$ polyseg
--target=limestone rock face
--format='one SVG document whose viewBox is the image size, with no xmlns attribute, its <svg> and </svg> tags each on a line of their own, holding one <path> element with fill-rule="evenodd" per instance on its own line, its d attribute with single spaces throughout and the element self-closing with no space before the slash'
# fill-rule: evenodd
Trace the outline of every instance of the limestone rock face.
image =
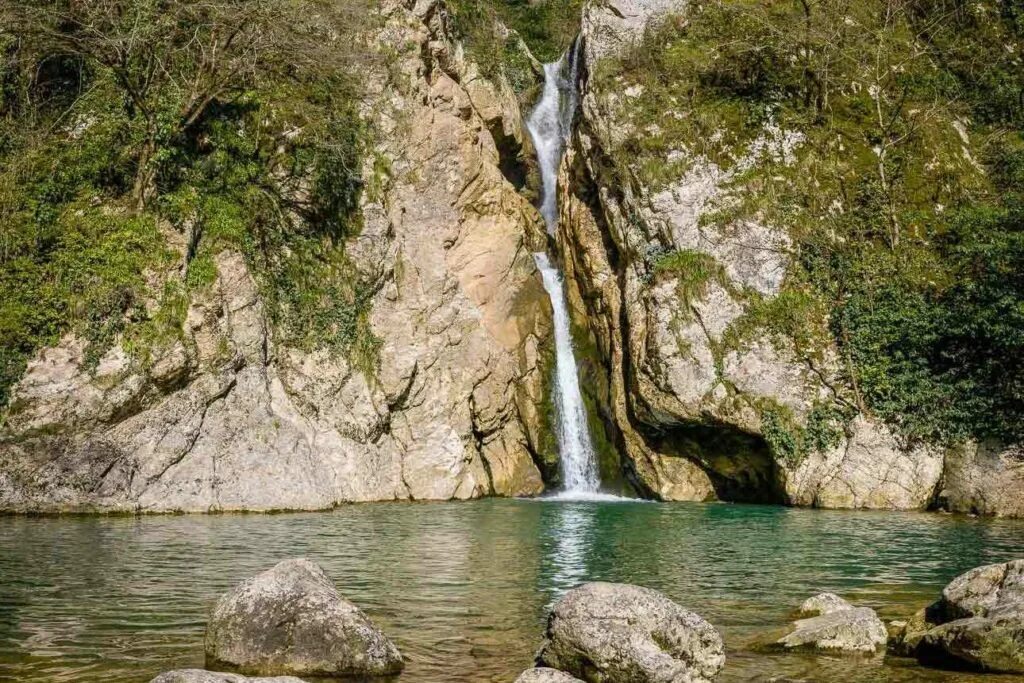
<svg viewBox="0 0 1024 683">
<path fill-rule="evenodd" d="M 850 385 L 824 311 L 807 317 L 800 344 L 756 317 L 754 307 L 786 296 L 793 246 L 786 226 L 719 217 L 746 192 L 740 171 L 766 163 L 789 164 L 805 137 L 770 122 L 728 169 L 699 153 L 700 141 L 677 140 L 667 159 L 653 159 L 665 166 L 658 181 L 647 180 L 641 164 L 623 158 L 618 145 L 632 132 L 635 94 L 644 87 L 618 78 L 602 63 L 640 40 L 646 28 L 670 14 L 685 15 L 689 4 L 682 0 L 615 0 L 586 5 L 582 24 L 584 72 L 577 125 L 560 171 L 562 214 L 557 236 L 565 259 L 567 295 L 576 320 L 585 320 L 607 376 L 608 428 L 624 453 L 625 468 L 640 491 L 665 500 L 750 500 L 832 508 L 927 509 L 934 506 L 944 481 L 949 508 L 1019 515 L 1022 465 L 1011 458 L 982 453 L 949 465 L 941 448 L 907 447 L 887 426 L 862 413 L 855 389 Z M 701 255 L 710 274 L 697 286 L 658 259 L 677 253 Z M 800 441 L 800 432 L 821 424 L 825 414 L 831 438 L 796 452 L 784 452 L 777 444 Z M 771 418 L 786 415 L 785 435 Z M 686 116 L 684 111 L 665 111 L 664 116 Z"/>
<path fill-rule="evenodd" d="M 1024 517 L 1024 451 L 1020 447 L 1008 448 L 996 443 L 970 444 L 950 451 L 945 458 L 942 489 L 939 495 L 940 503 L 949 511 L 999 516 Z"/>
<path fill-rule="evenodd" d="M 698 615 L 679 606 L 657 591 L 627 584 L 588 583 L 567 593 L 553 608 L 549 618 L 544 643 L 537 657 L 538 664 L 558 669 L 588 682 L 645 683 L 663 682 L 700 683 L 712 680 L 723 667 L 725 659 L 721 635 Z"/>
<path fill-rule="evenodd" d="M 0 420 L 0 511 L 179 511 L 323 509 L 348 501 L 469 498 L 486 495 L 530 495 L 544 489 L 538 467 L 545 345 L 550 334 L 550 307 L 530 253 L 544 232 L 540 216 L 502 172 L 522 145 L 522 123 L 516 99 L 507 83 L 487 81 L 450 37 L 444 14 L 433 0 L 387 0 L 373 43 L 389 56 L 388 72 L 370 73 L 365 112 L 379 135 L 363 174 L 378 191 L 363 194 L 363 232 L 346 243 L 347 252 L 376 288 L 368 321 L 380 347 L 373 368 L 327 351 L 305 351 L 284 346 L 273 330 L 258 286 L 242 255 L 226 251 L 216 257 L 217 279 L 208 289 L 192 297 L 181 333 L 145 363 L 115 344 L 94 369 L 85 368 L 85 343 L 71 335 L 39 354 L 13 392 L 11 406 Z"/>
<path fill-rule="evenodd" d="M 849 426 L 849 434 L 839 446 L 825 453 L 812 453 L 788 473 L 786 484 L 790 500 L 798 504 L 828 508 L 865 508 L 910 510 L 927 508 L 931 502 L 943 470 L 943 452 L 922 447 L 907 451 L 902 448 L 896 438 L 886 426 L 874 423 L 859 415 Z"/>
<path fill-rule="evenodd" d="M 304 683 L 301 679 L 290 676 L 258 677 L 249 677 L 238 674 L 230 673 L 212 672 L 199 669 L 185 669 L 165 672 L 152 679 L 149 683 Z"/>
<path fill-rule="evenodd" d="M 778 641 L 778 645 L 786 649 L 804 648 L 855 653 L 873 653 L 885 647 L 888 636 L 886 626 L 872 609 L 848 607 L 826 612 L 818 616 L 796 621 L 792 631 Z"/>
<path fill-rule="evenodd" d="M 403 660 L 397 648 L 366 616 L 358 607 L 344 599 L 320 567 L 305 558 L 281 561 L 272 568 L 243 582 L 219 599 L 212 612 L 207 629 L 205 647 L 208 666 L 224 666 L 247 674 L 270 675 L 289 674 L 319 676 L 374 676 L 395 674 L 402 670 Z"/>
<path fill-rule="evenodd" d="M 525 670 L 515 681 L 515 683 L 582 683 L 579 679 L 561 671 L 555 669 L 544 667 L 538 667 Z"/>
</svg>

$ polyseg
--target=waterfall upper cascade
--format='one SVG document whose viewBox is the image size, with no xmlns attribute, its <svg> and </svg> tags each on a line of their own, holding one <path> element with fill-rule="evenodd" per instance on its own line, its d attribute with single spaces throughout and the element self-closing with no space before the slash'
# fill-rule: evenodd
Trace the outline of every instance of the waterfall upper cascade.
<svg viewBox="0 0 1024 683">
<path fill-rule="evenodd" d="M 556 353 L 556 379 L 554 397 L 557 414 L 557 434 L 564 481 L 564 495 L 571 497 L 597 493 L 600 481 L 595 453 L 590 436 L 586 410 L 580 390 L 577 365 L 572 344 L 569 318 L 561 274 L 546 252 L 537 252 L 534 256 L 553 306 Z M 559 61 L 544 65 L 545 83 L 541 99 L 529 117 L 527 125 L 536 149 L 542 178 L 542 199 L 540 208 L 549 233 L 553 236 L 558 222 L 557 183 L 558 168 L 570 133 L 577 104 L 579 40 Z"/>
</svg>

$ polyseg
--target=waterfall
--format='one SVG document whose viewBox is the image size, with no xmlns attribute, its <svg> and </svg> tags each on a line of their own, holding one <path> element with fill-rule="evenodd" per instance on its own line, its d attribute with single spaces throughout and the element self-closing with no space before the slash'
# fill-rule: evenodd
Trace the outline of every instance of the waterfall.
<svg viewBox="0 0 1024 683">
<path fill-rule="evenodd" d="M 554 235 L 558 219 L 557 194 L 557 178 L 559 165 L 570 133 L 577 105 L 577 91 L 579 48 L 581 42 L 577 39 L 571 49 L 558 60 L 544 65 L 545 81 L 542 96 L 527 120 L 527 127 L 535 146 L 542 179 L 542 199 L 540 209 L 550 235 Z"/>
<path fill-rule="evenodd" d="M 586 410 L 579 387 L 578 370 L 572 343 L 569 318 L 561 274 L 545 252 L 537 252 L 534 257 L 552 304 L 556 350 L 556 376 L 554 398 L 557 415 L 557 434 L 566 495 L 596 493 L 600 484 L 596 459 L 590 436 Z M 572 49 L 558 61 L 544 65 L 545 83 L 542 96 L 526 123 L 536 149 L 542 180 L 541 212 L 545 220 L 548 233 L 553 236 L 558 222 L 557 189 L 558 169 L 571 129 L 577 103 L 576 93 L 578 72 L 579 39 Z"/>
</svg>

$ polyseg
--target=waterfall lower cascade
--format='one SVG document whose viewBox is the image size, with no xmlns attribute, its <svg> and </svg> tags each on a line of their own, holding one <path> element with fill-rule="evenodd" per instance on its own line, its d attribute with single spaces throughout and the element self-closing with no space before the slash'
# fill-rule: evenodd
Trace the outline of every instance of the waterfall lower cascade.
<svg viewBox="0 0 1024 683">
<path fill-rule="evenodd" d="M 556 359 L 555 405 L 557 413 L 557 435 L 564 482 L 564 496 L 575 496 L 596 493 L 600 485 L 597 462 L 590 436 L 587 415 L 580 390 L 577 367 L 570 330 L 570 323 L 561 275 L 546 252 L 537 252 L 534 257 L 553 307 Z M 571 50 L 558 61 L 544 65 L 545 83 L 542 96 L 526 123 L 536 149 L 542 180 L 541 212 L 545 220 L 548 233 L 553 236 L 558 222 L 557 187 L 558 168 L 570 133 L 577 104 L 577 88 L 579 45 L 578 39 Z"/>
</svg>

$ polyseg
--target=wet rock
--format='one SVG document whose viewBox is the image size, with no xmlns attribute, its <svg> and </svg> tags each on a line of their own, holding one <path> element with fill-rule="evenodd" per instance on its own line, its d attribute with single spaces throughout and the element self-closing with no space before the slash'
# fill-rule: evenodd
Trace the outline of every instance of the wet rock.
<svg viewBox="0 0 1024 683">
<path fill-rule="evenodd" d="M 931 665 L 999 672 L 1024 673 L 1024 559 L 979 567 L 962 574 L 945 587 L 940 600 L 928 610 L 927 617 L 934 624 L 919 639 L 914 649 L 920 660 Z"/>
<path fill-rule="evenodd" d="M 848 607 L 844 608 L 832 609 L 817 616 L 798 620 L 794 623 L 791 631 L 776 642 L 777 646 L 787 649 L 808 648 L 812 649 L 856 653 L 873 653 L 887 645 L 887 631 L 885 625 L 871 608 Z M 837 606 L 832 602 L 831 607 Z"/>
<path fill-rule="evenodd" d="M 198 669 L 182 669 L 162 673 L 151 680 L 150 683 L 305 683 L 301 679 L 290 676 L 262 677 L 247 677 L 239 674 L 219 672 L 214 672 Z"/>
<path fill-rule="evenodd" d="M 525 671 L 516 679 L 515 683 L 582 683 L 579 679 L 572 676 L 559 670 L 545 667 L 537 667 Z"/>
<path fill-rule="evenodd" d="M 701 683 L 712 680 L 723 667 L 725 659 L 722 638 L 712 625 L 696 614 L 678 605 L 659 592 L 634 585 L 596 582 L 585 584 L 569 592 L 556 603 L 549 616 L 545 641 L 537 657 L 538 664 L 558 669 L 591 683 L 610 681 L 617 683 L 636 683 L 678 681 Z"/>
<path fill-rule="evenodd" d="M 824 592 L 810 598 L 805 601 L 801 606 L 799 612 L 801 616 L 808 617 L 819 616 L 833 612 L 853 608 L 853 605 L 834 593 Z"/>
<path fill-rule="evenodd" d="M 891 621 L 887 626 L 889 637 L 888 650 L 898 656 L 913 657 L 922 638 L 935 625 L 929 622 L 927 608 L 923 608 L 908 619 Z"/>
<path fill-rule="evenodd" d="M 403 660 L 397 648 L 368 618 L 358 607 L 343 598 L 321 568 L 306 558 L 281 561 L 272 568 L 243 582 L 220 598 L 213 610 L 207 630 L 205 647 L 208 666 L 233 669 L 245 674 L 265 675 L 371 676 L 395 674 L 402 670 Z"/>
</svg>

